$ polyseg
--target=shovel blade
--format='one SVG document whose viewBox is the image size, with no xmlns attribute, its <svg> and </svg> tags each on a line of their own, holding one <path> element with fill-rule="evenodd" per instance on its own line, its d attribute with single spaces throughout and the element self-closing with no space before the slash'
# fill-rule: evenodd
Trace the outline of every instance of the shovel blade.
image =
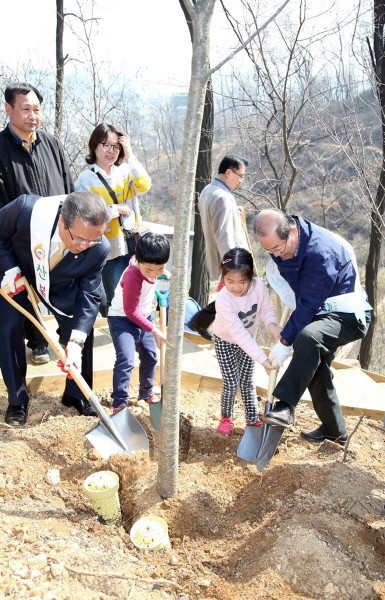
<svg viewBox="0 0 385 600">
<path fill-rule="evenodd" d="M 263 438 L 263 442 L 257 454 L 255 462 L 258 471 L 262 471 L 264 467 L 268 464 L 275 453 L 281 439 L 284 429 L 283 427 L 272 426 L 265 423 L 261 428 L 265 430 L 262 432 Z"/>
<path fill-rule="evenodd" d="M 130 454 L 136 451 L 141 450 L 149 451 L 149 442 L 145 431 L 137 419 L 132 414 L 128 408 L 125 408 L 108 417 L 117 431 L 125 442 L 126 448 L 122 447 L 117 440 L 107 429 L 101 421 L 86 434 L 86 438 L 104 459 L 108 459 L 111 455 L 119 453 Z"/>
<path fill-rule="evenodd" d="M 249 462 L 256 464 L 257 455 L 262 445 L 263 441 L 263 426 L 246 426 L 244 433 L 240 442 L 238 446 L 237 453 L 237 457 Z"/>
<path fill-rule="evenodd" d="M 158 401 L 160 402 L 150 403 L 149 406 L 150 418 L 150 422 L 154 430 L 155 430 L 159 431 L 161 427 L 162 405 L 162 401 Z"/>
</svg>

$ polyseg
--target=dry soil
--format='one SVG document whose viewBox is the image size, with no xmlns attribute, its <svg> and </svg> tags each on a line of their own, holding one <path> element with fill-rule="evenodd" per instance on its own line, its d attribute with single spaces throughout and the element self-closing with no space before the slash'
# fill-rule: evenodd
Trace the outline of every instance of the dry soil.
<svg viewBox="0 0 385 600">
<path fill-rule="evenodd" d="M 105 461 L 99 457 L 84 436 L 96 419 L 77 416 L 73 410 L 62 407 L 58 395 L 35 394 L 32 398 L 29 422 L 23 429 L 0 427 L 0 598 L 20 600 L 102 600 L 162 600 L 260 600 L 370 600 L 385 599 L 385 431 L 382 422 L 364 419 L 352 437 L 345 457 L 342 448 L 333 443 L 313 446 L 300 438 L 299 431 L 317 425 L 315 413 L 307 406 L 298 407 L 295 427 L 285 433 L 276 455 L 262 472 L 235 456 L 243 425 L 242 408 L 238 400 L 236 428 L 232 437 L 223 437 L 215 431 L 219 412 L 218 397 L 210 393 L 185 391 L 181 399 L 182 425 L 178 494 L 163 501 L 157 493 L 157 436 L 150 429 L 147 407 L 133 406 L 134 411 L 150 437 L 150 455 L 118 456 Z M 93 472 L 113 468 L 120 477 L 120 499 L 123 519 L 114 525 L 104 524 L 93 511 L 83 491 L 83 480 Z M 154 552 L 137 549 L 130 540 L 129 531 L 133 522 L 143 515 L 161 515 L 168 524 L 171 547 Z M 108 390 L 96 390 L 108 410 Z M 359 417 L 347 417 L 348 429 L 352 432 Z M 53 483 L 49 476 L 56 468 L 61 481 Z M 0 397 L 0 411 L 5 409 L 6 397 Z"/>
</svg>

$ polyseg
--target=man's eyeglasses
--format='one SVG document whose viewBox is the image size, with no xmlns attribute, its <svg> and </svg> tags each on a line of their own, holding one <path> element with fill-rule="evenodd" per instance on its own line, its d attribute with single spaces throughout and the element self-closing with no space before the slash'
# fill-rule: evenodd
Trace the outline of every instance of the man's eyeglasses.
<svg viewBox="0 0 385 600">
<path fill-rule="evenodd" d="M 287 243 L 288 239 L 289 236 L 287 236 L 285 240 L 284 246 L 282 248 L 278 247 L 273 248 L 268 250 L 262 246 L 261 246 L 263 249 L 264 250 L 270 254 L 276 255 L 274 254 L 283 255 L 286 250 Z"/>
<path fill-rule="evenodd" d="M 102 243 L 102 238 L 100 238 L 96 240 L 90 241 L 92 240 L 87 240 L 73 236 L 69 228 L 66 228 L 68 231 L 70 235 L 71 239 L 74 244 L 89 246 L 92 246 L 97 245 Z"/>
<path fill-rule="evenodd" d="M 115 152 L 116 152 L 120 151 L 121 147 L 120 145 L 114 145 L 107 143 L 102 143 L 103 146 L 106 151 L 110 151 L 111 149 Z"/>
<path fill-rule="evenodd" d="M 243 180 L 245 176 L 245 174 L 241 174 L 239 173 L 235 170 L 231 168 L 230 169 L 231 171 L 237 175 L 240 179 L 241 180 Z"/>
</svg>

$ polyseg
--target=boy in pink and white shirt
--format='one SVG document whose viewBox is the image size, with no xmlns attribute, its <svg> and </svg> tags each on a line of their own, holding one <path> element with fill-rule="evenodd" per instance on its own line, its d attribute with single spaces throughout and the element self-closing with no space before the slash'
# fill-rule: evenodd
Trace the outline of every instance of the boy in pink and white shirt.
<svg viewBox="0 0 385 600">
<path fill-rule="evenodd" d="M 115 294 L 108 312 L 108 321 L 116 356 L 113 373 L 113 408 L 115 412 L 128 405 L 129 388 L 132 370 L 134 366 L 135 351 L 137 351 L 140 359 L 139 372 L 139 398 L 151 403 L 158 401 L 153 392 L 153 384 L 157 361 L 156 347 L 166 342 L 166 334 L 154 325 L 154 319 L 152 313 L 152 307 L 155 296 L 155 286 L 157 277 L 164 274 L 169 257 L 170 249 L 168 240 L 162 235 L 151 233 L 145 233 L 137 242 L 136 252 L 122 276 L 115 290 Z"/>
</svg>

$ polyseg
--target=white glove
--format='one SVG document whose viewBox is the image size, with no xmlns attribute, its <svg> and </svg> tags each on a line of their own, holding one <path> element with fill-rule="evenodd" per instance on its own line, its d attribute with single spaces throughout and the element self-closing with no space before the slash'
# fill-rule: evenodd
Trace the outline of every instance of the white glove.
<svg viewBox="0 0 385 600">
<path fill-rule="evenodd" d="M 74 366 L 78 369 L 81 370 L 82 349 L 80 345 L 74 342 L 69 341 L 66 347 L 65 354 L 66 352 L 66 360 L 64 364 L 64 371 L 68 371 L 70 367 Z"/>
<path fill-rule="evenodd" d="M 15 283 L 17 275 L 21 274 L 20 268 L 18 267 L 14 267 L 5 271 L 4 276 L 1 282 L 1 287 L 8 286 L 9 290 L 11 293 L 15 293 L 16 289 L 16 287 Z"/>
<path fill-rule="evenodd" d="M 268 358 L 271 362 L 275 358 L 279 367 L 281 367 L 292 351 L 292 346 L 287 346 L 278 341 L 271 350 Z"/>
</svg>

